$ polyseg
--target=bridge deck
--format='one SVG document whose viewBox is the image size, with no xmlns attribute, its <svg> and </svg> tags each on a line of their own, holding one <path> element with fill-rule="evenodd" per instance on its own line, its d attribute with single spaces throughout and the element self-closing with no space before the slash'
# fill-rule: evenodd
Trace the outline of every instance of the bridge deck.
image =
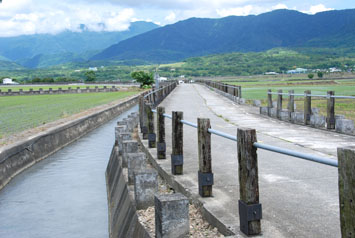
<svg viewBox="0 0 355 238">
<path fill-rule="evenodd" d="M 340 237 L 338 190 L 338 180 L 336 168 L 262 150 L 258 150 L 260 201 L 263 206 L 262 230 L 265 237 Z M 336 157 L 336 147 L 349 145 L 355 143 L 355 137 L 343 135 L 302 126 L 287 123 L 261 116 L 256 108 L 236 104 L 201 85 L 190 85 L 186 84 L 178 87 L 161 105 L 165 107 L 168 114 L 172 111 L 183 111 L 185 120 L 197 123 L 197 117 L 210 118 L 212 127 L 213 128 L 236 136 L 237 127 L 247 127 L 256 129 L 258 141 L 268 144 L 278 146 L 303 152 L 331 157 Z M 239 233 L 238 202 L 239 197 L 237 151 L 237 143 L 212 134 L 212 167 L 215 178 L 215 184 L 213 190 L 214 198 L 203 199 L 206 207 L 210 210 L 241 237 Z M 184 125 L 184 175 L 174 177 L 196 196 L 198 196 L 197 174 L 198 168 L 197 129 Z M 168 148 L 167 157 L 171 155 L 171 120 L 166 119 L 166 139 Z M 170 159 L 159 162 L 165 170 L 170 171 Z"/>
</svg>

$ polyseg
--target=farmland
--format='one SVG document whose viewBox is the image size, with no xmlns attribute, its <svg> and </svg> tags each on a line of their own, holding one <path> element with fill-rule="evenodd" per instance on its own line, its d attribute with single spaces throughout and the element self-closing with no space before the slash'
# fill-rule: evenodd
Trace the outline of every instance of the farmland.
<svg viewBox="0 0 355 238">
<path fill-rule="evenodd" d="M 323 80 L 298 80 L 294 79 L 292 80 L 288 79 L 284 80 L 280 78 L 273 80 L 266 80 L 262 78 L 257 79 L 253 78 L 252 82 L 245 82 L 245 80 L 228 80 L 228 83 L 242 86 L 242 97 L 248 100 L 258 99 L 262 101 L 262 105 L 266 105 L 267 94 L 267 90 L 270 89 L 274 92 L 281 89 L 284 93 L 288 93 L 289 90 L 293 90 L 297 93 L 303 94 L 305 90 L 311 90 L 311 93 L 315 95 L 326 95 L 328 91 L 335 91 L 335 95 L 348 96 L 355 96 L 355 79 L 345 79 Z M 335 113 L 344 115 L 349 119 L 355 120 L 355 99 L 335 99 Z M 312 100 L 312 107 L 316 107 L 320 109 L 320 114 L 326 115 L 326 107 L 327 103 L 325 98 L 313 97 Z M 303 96 L 296 96 L 295 101 L 297 110 L 303 110 Z M 288 97 L 284 95 L 283 109 L 287 107 Z M 276 100 L 276 95 L 273 95 L 273 100 Z"/>
<path fill-rule="evenodd" d="M 49 95 L 23 96 L 0 97 L 0 139 L 22 131 L 42 125 L 83 111 L 91 108 L 131 96 L 138 93 L 138 89 L 133 89 L 135 90 L 128 91 L 105 93 L 96 93 Z"/>
</svg>

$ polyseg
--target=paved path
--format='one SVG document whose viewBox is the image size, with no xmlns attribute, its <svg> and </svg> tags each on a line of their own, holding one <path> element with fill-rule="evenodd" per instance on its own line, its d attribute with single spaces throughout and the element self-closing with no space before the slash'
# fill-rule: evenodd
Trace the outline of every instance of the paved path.
<svg viewBox="0 0 355 238">
<path fill-rule="evenodd" d="M 337 168 L 303 160 L 258 149 L 260 200 L 263 206 L 262 232 L 264 237 L 340 237 Z M 238 127 L 256 128 L 259 142 L 313 154 L 336 158 L 336 146 L 355 145 L 355 137 L 342 135 L 302 126 L 287 123 L 261 116 L 256 108 L 243 105 L 238 105 L 203 86 L 185 84 L 178 87 L 160 104 L 166 108 L 166 113 L 171 114 L 171 111 L 183 111 L 185 120 L 197 123 L 197 117 L 210 118 L 212 128 L 235 135 Z M 238 201 L 239 197 L 237 151 L 236 142 L 212 135 L 212 165 L 215 178 L 215 184 L 213 188 L 213 198 L 207 198 L 203 199 L 206 208 L 219 218 L 235 232 L 237 237 L 243 237 L 239 232 Z M 184 175 L 174 178 L 192 192 L 194 196 L 198 196 L 197 173 L 198 169 L 197 130 L 184 124 Z M 166 139 L 168 148 L 167 155 L 171 155 L 171 120 L 166 119 Z M 158 162 L 165 170 L 170 171 L 170 159 Z"/>
</svg>

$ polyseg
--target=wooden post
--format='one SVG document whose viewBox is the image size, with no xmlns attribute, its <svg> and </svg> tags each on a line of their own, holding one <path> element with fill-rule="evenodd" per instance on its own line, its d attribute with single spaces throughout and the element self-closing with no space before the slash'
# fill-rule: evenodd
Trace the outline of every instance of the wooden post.
<svg viewBox="0 0 355 238">
<path fill-rule="evenodd" d="M 311 111 L 311 96 L 307 96 L 307 95 L 311 95 L 311 91 L 309 90 L 307 90 L 303 93 L 305 94 L 304 101 L 304 123 L 305 125 L 309 125 L 310 123 L 310 117 L 312 112 Z"/>
<path fill-rule="evenodd" d="M 156 146 L 156 135 L 154 132 L 154 116 L 151 107 L 154 104 L 152 103 L 148 105 L 146 105 L 147 122 L 148 132 L 148 147 L 151 148 L 155 148 Z"/>
<path fill-rule="evenodd" d="M 207 129 L 211 128 L 209 119 L 198 118 L 198 148 L 199 164 L 198 179 L 199 189 L 199 193 L 201 197 L 208 197 L 212 196 L 213 175 L 212 171 L 211 154 L 211 133 Z"/>
<path fill-rule="evenodd" d="M 143 126 L 142 131 L 143 135 L 143 139 L 148 139 L 148 125 L 147 108 L 148 106 L 146 100 L 143 100 L 143 105 L 142 109 L 143 113 Z"/>
<path fill-rule="evenodd" d="M 172 174 L 175 175 L 179 175 L 183 174 L 183 123 L 182 125 L 181 121 L 183 118 L 183 112 L 177 111 L 173 111 L 172 114 L 172 145 L 171 164 Z"/>
<path fill-rule="evenodd" d="M 166 159 L 166 151 L 165 132 L 165 120 L 163 115 L 165 112 L 165 108 L 163 107 L 157 107 L 157 141 L 157 158 L 160 159 Z"/>
<path fill-rule="evenodd" d="M 288 109 L 289 119 L 291 122 L 291 113 L 294 112 L 294 90 L 289 90 L 289 96 Z"/>
<path fill-rule="evenodd" d="M 238 153 L 239 175 L 240 197 L 239 204 L 240 226 L 241 231 L 247 235 L 255 235 L 260 234 L 261 228 L 260 219 L 262 218 L 261 205 L 259 202 L 258 170 L 257 153 L 257 149 L 252 144 L 257 141 L 256 135 L 256 131 L 254 129 L 244 128 L 238 128 L 237 133 Z"/>
<path fill-rule="evenodd" d="M 140 129 L 142 132 L 143 128 L 143 103 L 144 99 L 142 95 L 139 98 L 139 121 Z"/>
<path fill-rule="evenodd" d="M 268 89 L 267 100 L 268 98 L 268 116 L 271 116 L 271 108 L 273 108 L 272 97 L 272 93 L 271 95 L 272 90 L 270 89 Z"/>
<path fill-rule="evenodd" d="M 338 160 L 339 198 L 340 206 L 340 217 L 341 233 L 343 238 L 355 237 L 355 174 L 355 146 L 351 146 L 353 147 L 337 148 Z"/>
<path fill-rule="evenodd" d="M 242 98 L 242 91 L 241 86 L 238 86 L 238 92 L 239 98 Z"/>
<path fill-rule="evenodd" d="M 278 90 L 277 106 L 277 118 L 280 119 L 281 119 L 282 103 L 282 90 Z"/>
<path fill-rule="evenodd" d="M 333 91 L 328 91 L 327 94 L 327 129 L 335 129 L 335 98 L 333 98 L 330 96 L 334 96 L 335 92 Z"/>
</svg>

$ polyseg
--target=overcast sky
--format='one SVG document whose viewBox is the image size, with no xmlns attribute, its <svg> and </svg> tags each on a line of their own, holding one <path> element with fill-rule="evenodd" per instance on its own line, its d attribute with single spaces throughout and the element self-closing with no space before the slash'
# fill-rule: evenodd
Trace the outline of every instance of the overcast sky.
<svg viewBox="0 0 355 238">
<path fill-rule="evenodd" d="M 150 21 L 160 25 L 171 24 L 192 17 L 217 18 L 233 15 L 243 16 L 253 14 L 255 15 L 277 9 L 294 9 L 305 13 L 312 14 L 323 11 L 355 8 L 355 0 L 288 0 L 284 1 L 266 0 L 156 0 L 53 0 L 3 0 L 0 4 L 0 36 L 15 36 L 25 34 L 47 33 L 54 34 L 67 30 L 74 31 L 80 31 L 79 24 L 84 24 L 92 31 L 122 31 L 128 29 L 130 22 L 139 20 Z"/>
</svg>

